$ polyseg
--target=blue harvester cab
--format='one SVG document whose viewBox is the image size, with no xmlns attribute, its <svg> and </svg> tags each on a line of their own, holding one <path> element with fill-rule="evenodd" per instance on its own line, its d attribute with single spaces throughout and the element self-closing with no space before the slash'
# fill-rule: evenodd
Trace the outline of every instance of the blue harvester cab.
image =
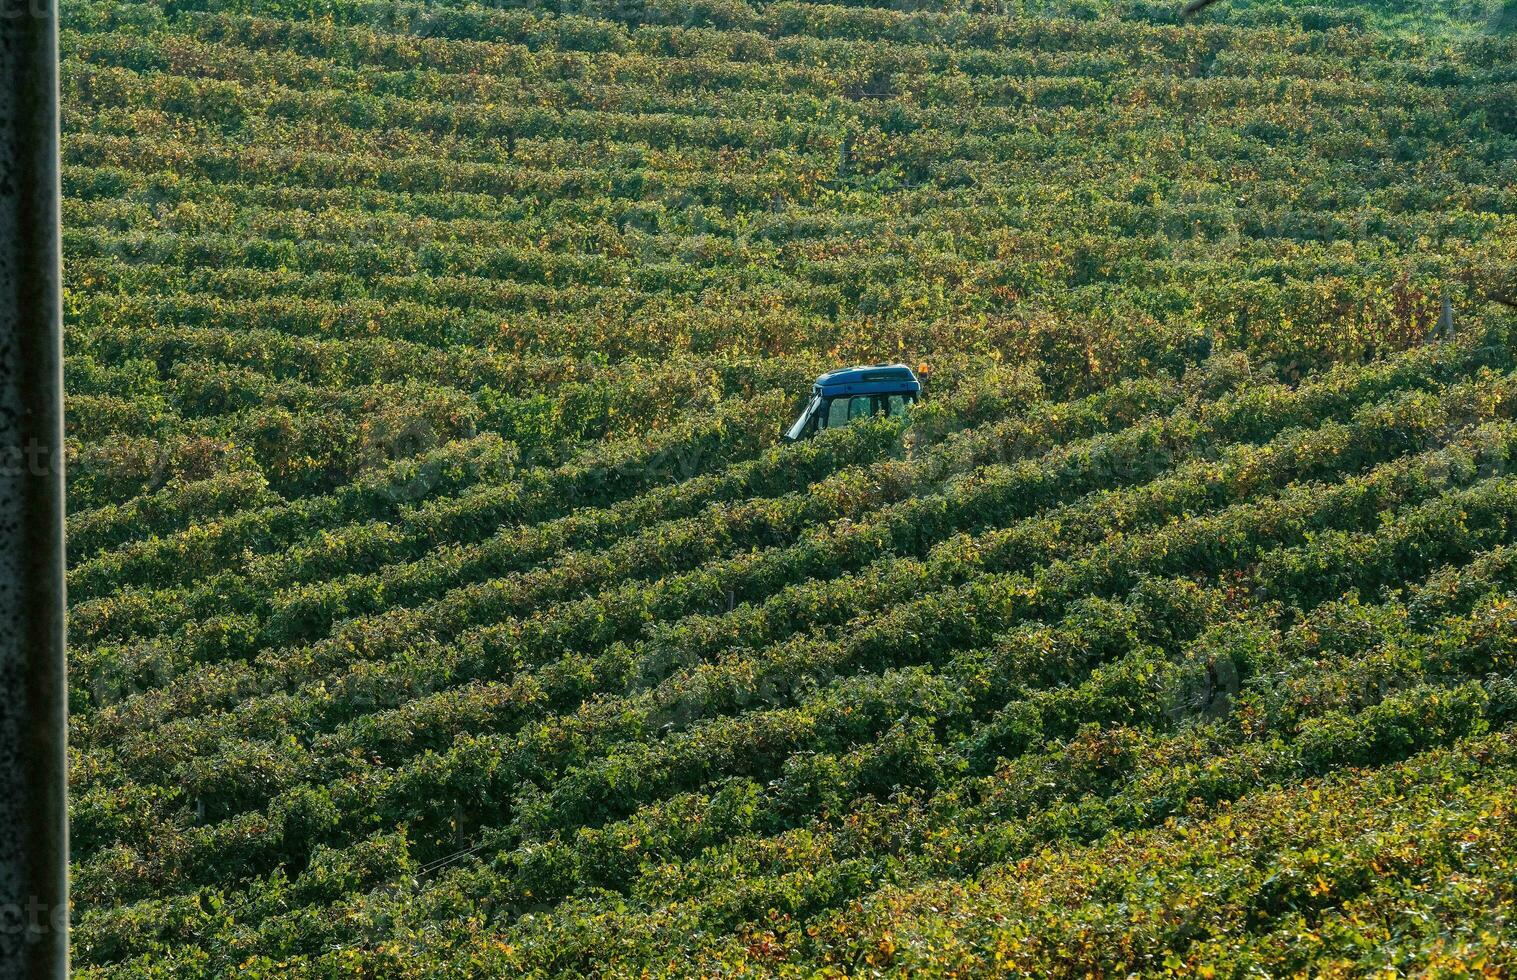
<svg viewBox="0 0 1517 980">
<path fill-rule="evenodd" d="M 909 406 L 921 397 L 922 385 L 911 368 L 903 364 L 883 364 L 842 369 L 823 374 L 815 382 L 810 399 L 798 418 L 784 434 L 785 441 L 793 442 L 808 438 L 822 429 L 839 427 L 857 419 L 877 415 L 903 416 Z"/>
</svg>

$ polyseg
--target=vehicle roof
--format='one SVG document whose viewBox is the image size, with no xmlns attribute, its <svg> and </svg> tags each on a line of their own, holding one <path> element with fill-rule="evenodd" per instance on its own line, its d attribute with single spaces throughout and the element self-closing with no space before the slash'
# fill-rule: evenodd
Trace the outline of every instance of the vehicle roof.
<svg viewBox="0 0 1517 980">
<path fill-rule="evenodd" d="M 816 389 L 825 394 L 899 392 L 920 392 L 920 383 L 911 368 L 903 364 L 878 364 L 840 369 L 825 373 L 816 379 Z"/>
</svg>

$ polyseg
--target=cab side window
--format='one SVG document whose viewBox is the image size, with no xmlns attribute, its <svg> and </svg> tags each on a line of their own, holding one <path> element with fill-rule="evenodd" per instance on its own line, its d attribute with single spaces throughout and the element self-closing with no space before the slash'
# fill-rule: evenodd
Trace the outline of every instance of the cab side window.
<svg viewBox="0 0 1517 980">
<path fill-rule="evenodd" d="M 870 415 L 872 410 L 871 397 L 867 395 L 848 397 L 839 397 L 832 399 L 828 406 L 825 421 L 826 429 L 841 426 L 853 420 Z"/>
<path fill-rule="evenodd" d="M 828 401 L 819 419 L 819 428 L 834 428 L 855 420 L 873 415 L 884 414 L 894 417 L 903 416 L 914 399 L 909 395 L 858 395 L 837 397 Z"/>
</svg>

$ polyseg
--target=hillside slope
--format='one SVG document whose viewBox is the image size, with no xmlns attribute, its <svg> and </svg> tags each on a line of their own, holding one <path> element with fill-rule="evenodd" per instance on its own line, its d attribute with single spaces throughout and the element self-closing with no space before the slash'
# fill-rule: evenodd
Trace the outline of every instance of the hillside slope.
<svg viewBox="0 0 1517 980">
<path fill-rule="evenodd" d="M 85 0 L 67 5 L 63 32 L 75 962 L 83 976 L 811 975 L 818 971 L 1262 974 L 1517 965 L 1511 939 L 1517 555 L 1517 322 L 1491 299 L 1517 296 L 1517 45 L 1501 5 L 1225 3 L 1188 25 L 1166 4 L 428 3 L 315 0 Z M 925 362 L 930 398 L 907 428 L 883 419 L 776 446 L 811 378 L 842 362 Z M 1444 296 L 1459 309 L 1454 336 L 1428 340 Z"/>
</svg>

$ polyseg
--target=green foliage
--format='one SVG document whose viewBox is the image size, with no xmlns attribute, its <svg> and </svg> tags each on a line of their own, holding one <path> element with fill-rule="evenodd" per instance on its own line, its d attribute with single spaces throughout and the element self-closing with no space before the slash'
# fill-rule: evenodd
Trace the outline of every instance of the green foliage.
<svg viewBox="0 0 1517 980">
<path fill-rule="evenodd" d="M 926 3 L 210 0 L 80 0 L 63 23 L 75 966 L 83 976 L 1230 975 L 1511 972 L 1513 724 L 1517 719 L 1517 385 L 1510 319 L 1487 302 L 1517 291 L 1511 5 L 1230 0 L 1185 23 L 1171 4 L 1130 0 Z M 922 363 L 929 396 L 908 421 L 874 419 L 792 446 L 777 439 L 815 375 L 844 361 Z M 1445 295 L 1457 306 L 1454 337 L 1428 339 Z"/>
</svg>

